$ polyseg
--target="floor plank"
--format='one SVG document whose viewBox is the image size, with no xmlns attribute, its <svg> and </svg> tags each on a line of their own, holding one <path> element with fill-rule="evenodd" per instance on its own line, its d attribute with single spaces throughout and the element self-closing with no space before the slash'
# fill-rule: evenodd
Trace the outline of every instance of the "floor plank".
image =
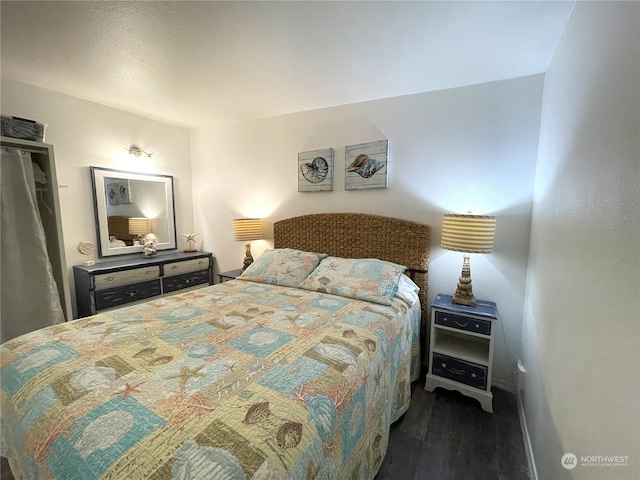
<svg viewBox="0 0 640 480">
<path fill-rule="evenodd" d="M 424 381 L 415 382 L 410 408 L 404 416 L 392 426 L 387 454 L 375 480 L 422 480 L 426 479 L 449 480 L 529 480 L 529 473 L 517 408 L 517 399 L 513 393 L 494 388 L 493 414 L 484 412 L 477 401 L 458 393 L 439 388 L 432 392 L 427 392 L 423 389 Z"/>
</svg>

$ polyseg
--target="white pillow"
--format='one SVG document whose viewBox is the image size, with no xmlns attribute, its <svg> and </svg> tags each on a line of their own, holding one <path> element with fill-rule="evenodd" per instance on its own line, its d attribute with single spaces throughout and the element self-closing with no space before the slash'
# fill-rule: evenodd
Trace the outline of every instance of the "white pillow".
<svg viewBox="0 0 640 480">
<path fill-rule="evenodd" d="M 399 279 L 398 286 L 395 296 L 403 300 L 411 306 L 419 300 L 418 294 L 420 289 L 407 275 L 403 274 Z"/>
</svg>

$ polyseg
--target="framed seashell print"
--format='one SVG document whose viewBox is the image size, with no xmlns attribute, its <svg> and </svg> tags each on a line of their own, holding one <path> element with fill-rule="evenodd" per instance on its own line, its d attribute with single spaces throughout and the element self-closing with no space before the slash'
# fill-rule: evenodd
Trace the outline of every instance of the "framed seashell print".
<svg viewBox="0 0 640 480">
<path fill-rule="evenodd" d="M 345 189 L 349 190 L 387 188 L 388 158 L 388 139 L 379 141 L 347 146 L 345 148 Z"/>
<path fill-rule="evenodd" d="M 304 152 L 298 153 L 298 192 L 332 191 L 333 187 L 334 159 L 333 148 Z"/>
</svg>

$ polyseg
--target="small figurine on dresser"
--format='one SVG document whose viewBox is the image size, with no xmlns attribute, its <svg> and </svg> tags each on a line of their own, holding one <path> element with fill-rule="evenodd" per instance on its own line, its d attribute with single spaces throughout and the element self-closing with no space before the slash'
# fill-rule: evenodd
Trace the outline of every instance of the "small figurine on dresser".
<svg viewBox="0 0 640 480">
<path fill-rule="evenodd" d="M 187 233 L 185 234 L 181 234 L 185 237 L 186 241 L 186 248 L 184 251 L 188 253 L 191 252 L 198 252 L 197 248 L 194 243 L 196 243 L 195 238 L 198 234 L 199 233 Z"/>
<path fill-rule="evenodd" d="M 143 247 L 143 252 L 145 256 L 152 256 L 156 254 L 157 253 L 157 249 L 155 244 L 156 243 L 151 240 L 146 240 Z"/>
</svg>

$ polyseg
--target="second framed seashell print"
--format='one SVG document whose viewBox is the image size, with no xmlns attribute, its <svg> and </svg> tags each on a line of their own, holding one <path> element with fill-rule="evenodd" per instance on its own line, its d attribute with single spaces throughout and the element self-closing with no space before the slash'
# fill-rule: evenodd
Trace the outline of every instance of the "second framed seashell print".
<svg viewBox="0 0 640 480">
<path fill-rule="evenodd" d="M 388 141 L 387 139 L 379 141 L 347 146 L 345 148 L 345 190 L 351 190 L 364 189 L 387 188 Z"/>
<path fill-rule="evenodd" d="M 334 161 L 333 148 L 327 149 L 317 150 L 306 152 L 302 152 L 298 154 L 298 192 L 333 191 Z"/>
</svg>

